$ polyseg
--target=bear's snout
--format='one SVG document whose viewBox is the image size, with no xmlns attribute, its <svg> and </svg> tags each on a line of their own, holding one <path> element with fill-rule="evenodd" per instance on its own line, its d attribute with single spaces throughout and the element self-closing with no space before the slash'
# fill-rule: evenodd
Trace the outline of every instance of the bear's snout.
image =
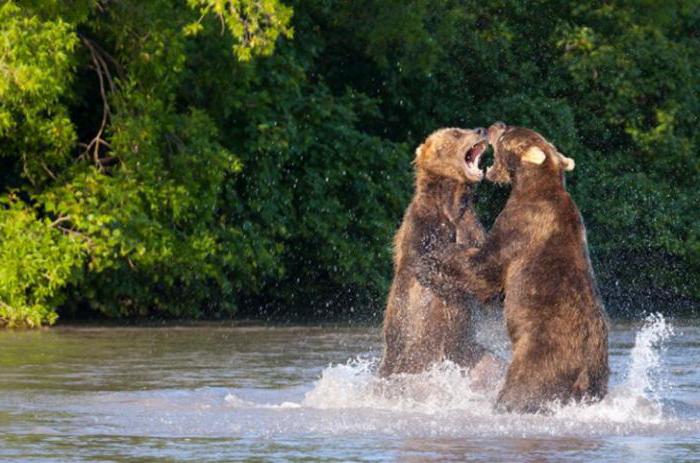
<svg viewBox="0 0 700 463">
<path fill-rule="evenodd" d="M 494 146 L 497 141 L 507 128 L 507 126 L 504 122 L 497 121 L 492 124 L 487 131 L 489 143 Z"/>
</svg>

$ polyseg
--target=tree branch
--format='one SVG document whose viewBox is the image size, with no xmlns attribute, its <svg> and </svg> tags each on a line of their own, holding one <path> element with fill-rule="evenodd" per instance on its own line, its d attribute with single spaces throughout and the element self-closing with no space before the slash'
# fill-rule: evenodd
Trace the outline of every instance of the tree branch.
<svg viewBox="0 0 700 463">
<path fill-rule="evenodd" d="M 103 146 L 109 149 L 109 143 L 104 140 L 103 135 L 111 115 L 111 109 L 108 102 L 107 93 L 105 83 L 109 84 L 109 92 L 114 93 L 116 89 L 109 67 L 103 57 L 103 53 L 111 61 L 116 64 L 116 61 L 107 54 L 92 41 L 84 36 L 80 36 L 81 40 L 89 50 L 95 71 L 98 77 L 100 93 L 103 105 L 102 117 L 99 128 L 95 136 L 89 143 L 85 144 L 85 150 L 84 154 L 91 155 L 93 162 L 101 171 L 104 167 L 100 159 L 100 147 Z"/>
</svg>

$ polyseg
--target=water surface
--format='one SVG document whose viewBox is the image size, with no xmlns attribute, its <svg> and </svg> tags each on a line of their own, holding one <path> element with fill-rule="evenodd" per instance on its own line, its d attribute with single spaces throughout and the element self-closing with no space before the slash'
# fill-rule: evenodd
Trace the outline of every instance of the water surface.
<svg viewBox="0 0 700 463">
<path fill-rule="evenodd" d="M 468 372 L 447 363 L 421 375 L 400 378 L 400 386 L 380 381 L 374 373 L 381 346 L 378 327 L 250 327 L 128 328 L 60 327 L 38 332 L 0 332 L 0 461 L 314 461 L 674 461 L 700 461 L 700 322 L 649 318 L 646 323 L 613 324 L 610 347 L 612 373 L 610 394 L 602 404 L 556 408 L 550 416 L 495 414 L 491 408 L 497 391 L 472 391 Z M 509 346 L 499 321 L 484 321 L 480 339 L 505 357 Z"/>
</svg>

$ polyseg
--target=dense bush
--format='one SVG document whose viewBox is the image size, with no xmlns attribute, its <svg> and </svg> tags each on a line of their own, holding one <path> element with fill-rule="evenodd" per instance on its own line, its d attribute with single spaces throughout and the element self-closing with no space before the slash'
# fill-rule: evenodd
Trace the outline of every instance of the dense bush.
<svg viewBox="0 0 700 463">
<path fill-rule="evenodd" d="M 210 317 L 257 314 L 258 307 L 294 316 L 339 316 L 380 310 L 391 273 L 391 238 L 412 191 L 411 162 L 413 147 L 431 130 L 446 125 L 477 126 L 499 119 L 540 130 L 578 163 L 568 182 L 587 222 L 593 259 L 612 310 L 648 296 L 651 303 L 700 300 L 699 132 L 695 126 L 700 108 L 700 6 L 696 1 L 592 2 L 498 0 L 494 2 L 342 0 L 233 0 L 74 1 L 30 0 L 0 2 L 0 324 L 34 326 L 55 321 L 56 312 L 116 316 Z M 487 221 L 496 214 L 507 192 L 483 184 L 480 205 Z"/>
</svg>

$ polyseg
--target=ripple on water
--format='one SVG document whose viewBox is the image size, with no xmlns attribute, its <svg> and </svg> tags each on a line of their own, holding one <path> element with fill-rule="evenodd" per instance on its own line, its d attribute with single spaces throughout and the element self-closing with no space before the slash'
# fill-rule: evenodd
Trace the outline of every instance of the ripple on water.
<svg viewBox="0 0 700 463">
<path fill-rule="evenodd" d="M 696 461 L 700 451 L 700 372 L 696 369 L 700 351 L 700 322 L 691 320 L 679 321 L 673 329 L 661 316 L 649 316 L 643 325 L 615 324 L 610 335 L 611 385 L 609 396 L 596 405 L 555 407 L 550 415 L 494 414 L 492 408 L 499 386 L 483 391 L 473 387 L 468 371 L 446 362 L 424 373 L 382 380 L 375 374 L 381 342 L 378 329 L 370 327 L 321 327 L 137 329 L 56 329 L 43 332 L 0 332 L 0 461 L 105 461 L 186 461 L 309 460 L 330 461 L 577 461 Z M 478 331 L 482 343 L 506 358 L 510 347 L 501 320 L 484 320 Z"/>
</svg>

